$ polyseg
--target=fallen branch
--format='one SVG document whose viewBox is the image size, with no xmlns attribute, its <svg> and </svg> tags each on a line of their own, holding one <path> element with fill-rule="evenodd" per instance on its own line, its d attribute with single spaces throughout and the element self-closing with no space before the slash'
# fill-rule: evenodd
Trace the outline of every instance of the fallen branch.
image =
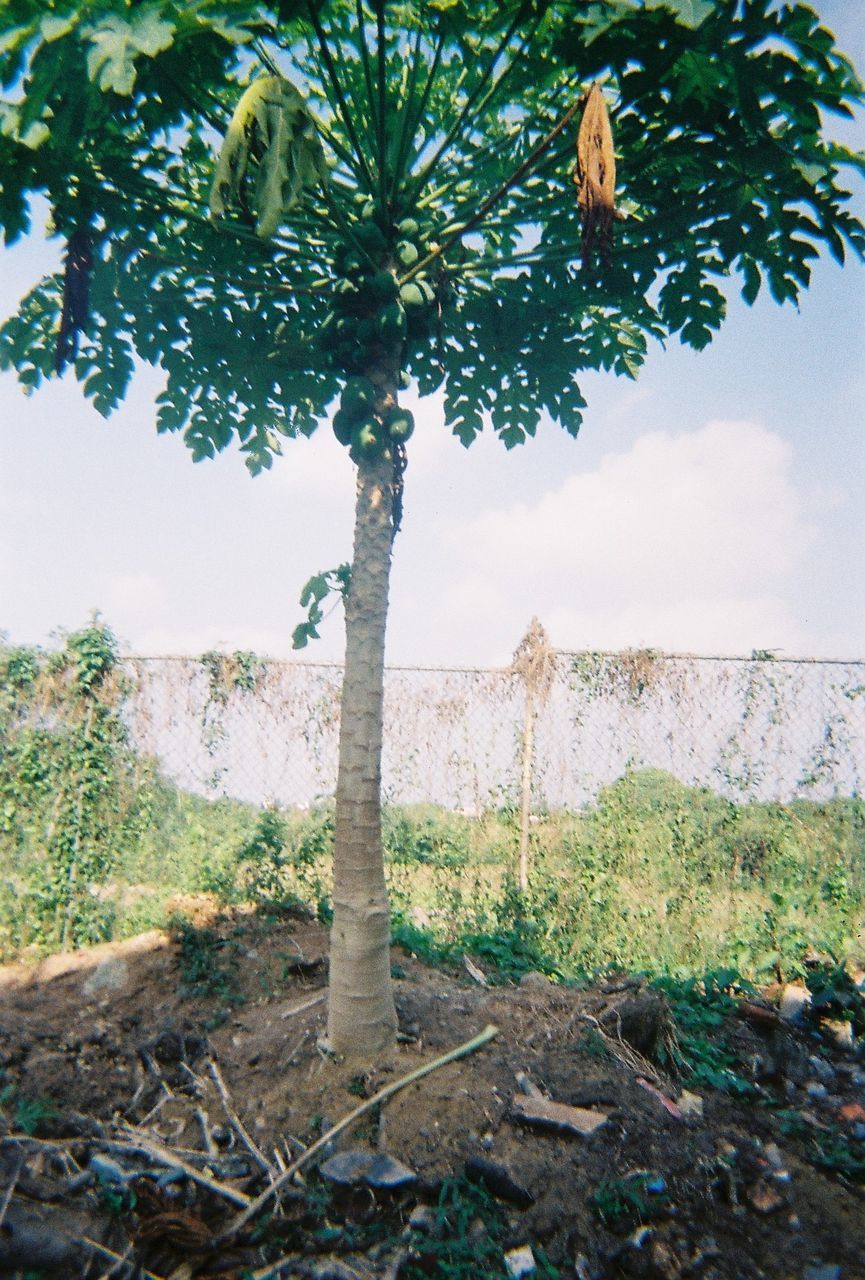
<svg viewBox="0 0 865 1280">
<path fill-rule="evenodd" d="M 384 1087 L 353 1110 L 312 1144 L 263 1192 L 243 1211 L 215 1241 L 215 1245 L 221 1245 L 233 1239 L 258 1213 L 276 1193 L 287 1182 L 323 1148 L 370 1109 L 382 1104 L 400 1090 L 442 1067 L 479 1049 L 497 1034 L 498 1028 L 491 1024 L 475 1037 L 431 1062 L 424 1064 L 400 1079 Z"/>
<path fill-rule="evenodd" d="M 208 1058 L 206 1064 L 219 1094 L 226 1117 L 248 1151 L 259 1166 L 269 1177 L 274 1178 L 276 1174 L 275 1168 L 265 1157 L 246 1129 L 232 1104 L 231 1097 L 218 1065 L 213 1058 Z"/>
<path fill-rule="evenodd" d="M 284 1011 L 280 1014 L 280 1019 L 286 1019 L 297 1015 L 323 1002 L 327 997 L 328 993 L 328 989 L 326 989 L 310 999 L 291 1009 Z"/>
<path fill-rule="evenodd" d="M 117 1264 L 122 1264 L 143 1280 L 165 1280 L 165 1278 L 143 1268 L 138 1264 L 134 1264 L 125 1257 L 116 1253 L 107 1247 L 85 1236 L 76 1237 L 75 1243 L 83 1245 L 112 1262 L 112 1271 L 116 1270 Z"/>
<path fill-rule="evenodd" d="M 234 1188 L 221 1183 L 209 1175 L 200 1171 L 155 1140 L 131 1128 L 125 1128 L 122 1133 L 131 1135 L 112 1145 L 128 1151 L 135 1151 L 169 1167 L 180 1170 L 191 1180 L 239 1206 L 249 1206 L 251 1202 L 248 1196 Z"/>
</svg>

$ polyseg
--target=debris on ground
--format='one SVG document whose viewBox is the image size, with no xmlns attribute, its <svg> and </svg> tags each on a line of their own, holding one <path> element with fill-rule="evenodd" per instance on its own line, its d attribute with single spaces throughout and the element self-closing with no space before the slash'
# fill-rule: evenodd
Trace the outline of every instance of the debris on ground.
<svg viewBox="0 0 865 1280">
<path fill-rule="evenodd" d="M 802 982 L 761 991 L 690 987 L 684 995 L 629 974 L 570 989 L 540 974 L 510 987 L 464 963 L 450 975 L 401 954 L 395 986 L 401 1033 L 397 1049 L 360 1069 L 320 1050 L 326 1012 L 324 931 L 311 919 L 236 914 L 207 922 L 208 935 L 255 958 L 234 968 L 192 964 L 195 930 L 120 943 L 0 973 L 0 1274 L 155 1280 L 331 1280 L 574 1276 L 579 1280 L 865 1280 L 865 1003 L 857 985 L 839 972 L 810 966 Z"/>
</svg>

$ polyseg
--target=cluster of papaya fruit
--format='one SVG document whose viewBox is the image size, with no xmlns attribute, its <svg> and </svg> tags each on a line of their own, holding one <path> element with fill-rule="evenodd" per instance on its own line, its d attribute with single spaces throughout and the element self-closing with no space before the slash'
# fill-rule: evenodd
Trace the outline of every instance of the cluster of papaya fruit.
<svg viewBox="0 0 865 1280">
<path fill-rule="evenodd" d="M 347 238 L 338 247 L 335 264 L 340 278 L 336 286 L 333 304 L 319 331 L 319 340 L 332 367 L 350 376 L 368 369 L 384 354 L 428 336 L 436 311 L 436 292 L 422 272 L 400 286 L 399 276 L 416 265 L 421 255 L 419 222 L 408 217 L 389 227 L 372 200 L 365 200 Z"/>
<path fill-rule="evenodd" d="M 351 458 L 356 462 L 361 458 L 372 458 L 387 452 L 391 444 L 404 444 L 410 437 L 414 429 L 414 419 L 411 412 L 398 406 L 393 406 L 380 418 L 374 414 L 373 409 L 377 395 L 375 385 L 366 376 L 354 375 L 347 380 L 342 392 L 340 406 L 333 418 L 333 431 L 341 445 L 349 448 Z"/>
</svg>

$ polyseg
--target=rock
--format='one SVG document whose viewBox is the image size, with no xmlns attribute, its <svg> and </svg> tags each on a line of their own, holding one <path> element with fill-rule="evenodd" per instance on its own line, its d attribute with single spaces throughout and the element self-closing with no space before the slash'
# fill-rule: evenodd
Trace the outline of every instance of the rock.
<svg viewBox="0 0 865 1280">
<path fill-rule="evenodd" d="M 392 1189 L 413 1183 L 418 1175 L 399 1161 L 384 1153 L 376 1153 L 360 1150 L 336 1153 L 320 1166 L 321 1175 L 327 1180 L 340 1186 L 354 1186 L 360 1184 L 382 1189 Z"/>
<path fill-rule="evenodd" d="M 435 1214 L 433 1210 L 430 1206 L 422 1204 L 418 1204 L 412 1210 L 408 1218 L 408 1226 L 413 1230 L 422 1233 L 429 1233 L 433 1231 L 435 1226 Z"/>
<path fill-rule="evenodd" d="M 515 1096 L 511 1101 L 509 1114 L 511 1118 L 527 1124 L 588 1137 L 607 1122 L 607 1117 L 601 1113 L 543 1099 Z"/>
<path fill-rule="evenodd" d="M 644 990 L 617 1003 L 600 1015 L 599 1022 L 607 1034 L 625 1041 L 640 1053 L 651 1058 L 657 1047 L 660 1038 L 669 1021 L 668 1006 L 662 995 L 655 991 Z"/>
<path fill-rule="evenodd" d="M 751 1207 L 760 1214 L 766 1216 L 780 1209 L 785 1203 L 784 1199 L 775 1187 L 764 1179 L 759 1179 L 746 1190 L 746 1197 Z"/>
<path fill-rule="evenodd" d="M 779 1014 L 783 1020 L 793 1023 L 797 1023 L 802 1021 L 811 1003 L 811 994 L 805 987 L 794 984 L 787 984 L 783 990 L 779 1005 Z"/>
<path fill-rule="evenodd" d="M 819 1081 L 809 1081 L 805 1087 L 805 1092 L 812 1101 L 820 1101 L 825 1100 L 828 1096 L 828 1090 L 825 1084 Z"/>
<path fill-rule="evenodd" d="M 840 1118 L 848 1123 L 855 1124 L 859 1122 L 865 1122 L 865 1107 L 858 1103 L 854 1102 L 841 1106 L 838 1113 Z"/>
<path fill-rule="evenodd" d="M 554 984 L 548 976 L 538 971 L 527 971 L 519 978 L 519 987 L 525 990 L 541 992 L 549 992 L 553 989 Z"/>
<path fill-rule="evenodd" d="M 851 1021 L 823 1018 L 820 1023 L 821 1030 L 835 1047 L 843 1052 L 851 1052 L 854 1046 L 853 1025 Z"/>
<path fill-rule="evenodd" d="M 764 1155 L 770 1166 L 774 1170 L 781 1170 L 784 1166 L 783 1157 L 779 1147 L 773 1142 L 764 1143 L 763 1151 Z"/>
<path fill-rule="evenodd" d="M 515 1280 L 519 1280 L 523 1277 L 533 1274 L 536 1269 L 535 1259 L 530 1246 L 525 1245 L 511 1250 L 504 1255 L 505 1266 L 509 1275 Z"/>
<path fill-rule="evenodd" d="M 704 1101 L 702 1097 L 684 1089 L 676 1102 L 682 1116 L 687 1122 L 695 1123 L 703 1119 L 704 1113 Z"/>
<path fill-rule="evenodd" d="M 660 1280 L 677 1280 L 682 1275 L 683 1263 L 677 1256 L 670 1244 L 663 1240 L 656 1239 L 651 1242 L 649 1255 L 654 1274 Z"/>
<path fill-rule="evenodd" d="M 101 993 L 122 991 L 127 985 L 130 977 L 129 964 L 119 956 L 113 956 L 102 961 L 95 969 L 83 984 L 82 991 L 85 996 L 92 997 Z"/>
<path fill-rule="evenodd" d="M 812 1074 L 825 1085 L 830 1086 L 835 1083 L 837 1076 L 835 1068 L 820 1055 L 814 1054 L 809 1057 L 809 1063 Z"/>
<path fill-rule="evenodd" d="M 512 1204 L 521 1209 L 528 1209 L 536 1199 L 529 1190 L 517 1182 L 509 1171 L 504 1165 L 478 1157 L 473 1156 L 466 1159 L 464 1168 L 467 1180 L 485 1188 L 488 1192 L 504 1202 Z"/>
<path fill-rule="evenodd" d="M 837 1265 L 827 1264 L 816 1264 L 805 1267 L 802 1273 L 802 1280 L 841 1280 L 841 1267 Z"/>
</svg>

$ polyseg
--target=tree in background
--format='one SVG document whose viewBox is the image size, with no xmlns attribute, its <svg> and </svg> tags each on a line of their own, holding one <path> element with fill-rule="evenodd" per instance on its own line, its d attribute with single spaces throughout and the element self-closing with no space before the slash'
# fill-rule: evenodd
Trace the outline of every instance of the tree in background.
<svg viewBox="0 0 865 1280">
<path fill-rule="evenodd" d="M 796 301 L 822 246 L 842 262 L 847 247 L 864 250 L 863 227 L 847 210 L 838 171 L 864 161 L 827 138 L 822 117 L 862 102 L 862 85 L 811 8 L 765 0 L 394 0 L 85 0 L 7 0 L 0 30 L 0 212 L 7 244 L 28 231 L 34 195 L 49 201 L 52 234 L 65 242 L 65 269 L 40 281 L 0 333 L 0 358 L 29 390 L 69 367 L 103 415 L 122 401 L 138 357 L 165 370 L 156 429 L 182 432 L 197 461 L 238 441 L 253 474 L 270 466 L 286 440 L 314 432 L 340 398 L 332 427 L 358 467 L 353 564 L 313 577 L 303 595 L 310 612 L 295 641 L 313 637 L 329 590 L 344 596 L 347 634 L 337 798 L 328 1036 L 335 1049 L 371 1055 L 393 1042 L 396 1024 L 389 974 L 389 923 L 379 831 L 382 677 L 391 549 L 401 518 L 410 415 L 397 404 L 400 388 L 416 383 L 421 396 L 442 389 L 446 423 L 466 447 L 487 426 L 510 448 L 533 436 L 544 412 L 576 437 L 584 404 L 577 378 L 589 368 L 636 376 L 651 337 L 705 347 L 725 316 L 724 280 L 736 277 L 749 304 L 765 284 L 777 302 Z"/>
</svg>

